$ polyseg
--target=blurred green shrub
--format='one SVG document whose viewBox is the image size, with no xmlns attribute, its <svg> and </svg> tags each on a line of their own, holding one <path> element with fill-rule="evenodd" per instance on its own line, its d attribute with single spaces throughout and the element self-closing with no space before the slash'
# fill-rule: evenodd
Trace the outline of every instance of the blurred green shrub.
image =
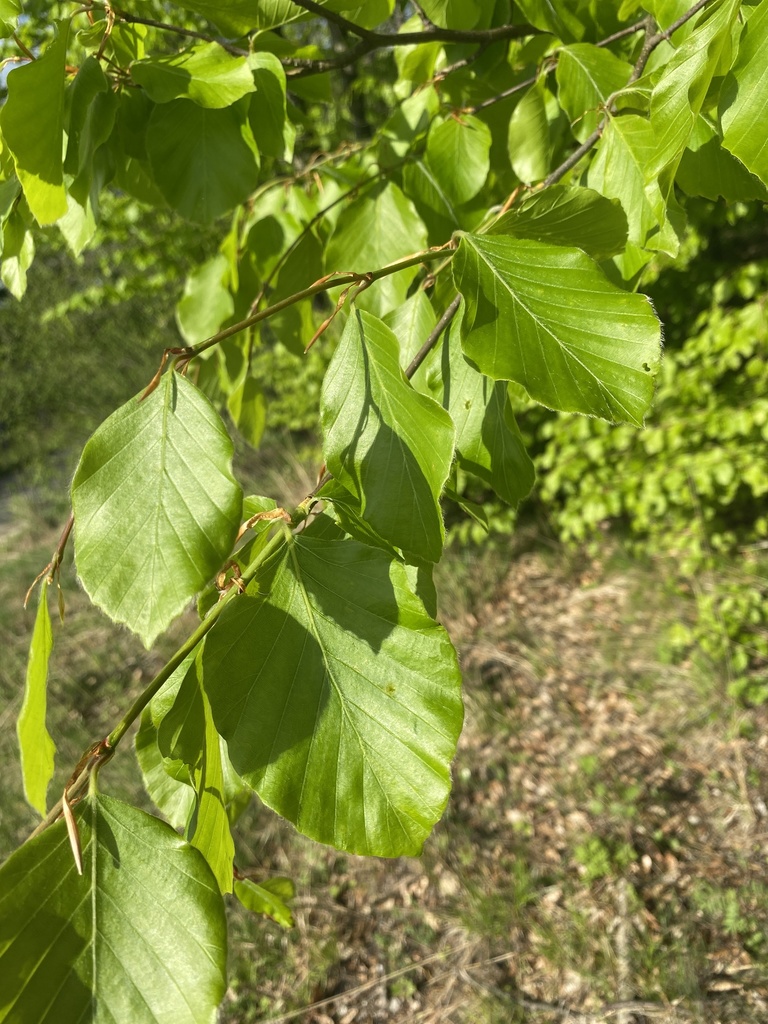
<svg viewBox="0 0 768 1024">
<path fill-rule="evenodd" d="M 717 207 L 704 212 L 688 243 L 688 277 L 678 269 L 660 271 L 651 292 L 663 321 L 668 325 L 667 348 L 654 405 L 644 430 L 575 416 L 557 415 L 519 403 L 520 424 L 536 455 L 538 482 L 536 495 L 561 541 L 592 544 L 607 530 L 622 530 L 636 552 L 669 558 L 680 586 L 695 596 L 698 620 L 692 628 L 677 623 L 670 638 L 679 655 L 694 647 L 725 667 L 732 696 L 753 704 L 768 700 L 768 397 L 768 261 L 754 242 L 755 209 L 747 207 L 728 211 Z M 703 287 L 702 267 L 719 275 Z M 745 254 L 764 257 L 744 261 Z"/>
</svg>

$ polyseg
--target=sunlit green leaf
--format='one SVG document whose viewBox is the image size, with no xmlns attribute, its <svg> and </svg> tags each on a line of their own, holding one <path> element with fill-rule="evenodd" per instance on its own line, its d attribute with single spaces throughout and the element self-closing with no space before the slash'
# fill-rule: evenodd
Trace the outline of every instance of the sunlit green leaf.
<svg viewBox="0 0 768 1024">
<path fill-rule="evenodd" d="M 722 56 L 731 52 L 731 29 L 741 6 L 741 0 L 712 0 L 699 17 L 695 29 L 679 47 L 665 66 L 652 92 L 650 125 L 655 137 L 655 151 L 653 159 L 646 169 L 646 175 L 658 174 L 670 163 L 675 168 L 690 138 L 694 125 Z"/>
<path fill-rule="evenodd" d="M 654 155 L 656 144 L 654 133 L 646 118 L 632 114 L 610 118 L 605 128 L 594 160 L 588 169 L 588 185 L 607 197 L 619 199 L 627 217 L 629 241 L 639 245 L 676 253 L 677 240 L 666 239 L 661 233 L 661 227 L 666 221 L 666 206 L 656 179 L 647 182 L 647 169 Z"/>
<path fill-rule="evenodd" d="M 646 296 L 628 293 L 610 283 L 597 266 L 580 250 L 505 237 L 463 235 L 453 263 L 455 281 L 466 302 L 463 322 L 464 352 L 480 370 L 497 379 L 513 380 L 523 385 L 533 399 L 552 408 L 640 424 L 652 398 L 655 373 L 660 360 L 660 325 Z"/>
<path fill-rule="evenodd" d="M 26 291 L 27 281 L 27 272 L 34 258 L 35 248 L 32 234 L 17 205 L 7 218 L 3 226 L 2 264 L 0 268 L 0 276 L 3 283 L 14 297 L 20 300 Z"/>
<path fill-rule="evenodd" d="M 591 189 L 578 186 L 554 185 L 525 199 L 494 223 L 488 231 L 492 234 L 507 234 L 553 244 L 579 247 L 598 261 L 622 251 L 627 241 L 628 228 L 626 215 L 618 200 L 610 200 Z"/>
<path fill-rule="evenodd" d="M 356 270 L 360 272 L 377 269 L 426 247 L 427 241 L 426 230 L 411 202 L 393 182 L 367 190 L 366 194 L 345 208 L 326 247 L 325 260 L 326 272 Z M 358 304 L 361 308 L 380 315 L 401 304 L 406 298 L 408 287 L 417 272 L 416 268 L 411 268 L 377 282 L 359 296 Z"/>
<path fill-rule="evenodd" d="M 185 51 L 165 56 L 155 56 L 133 63 L 130 69 L 131 77 L 144 88 L 151 99 L 157 103 L 166 103 L 176 99 L 189 99 L 203 107 L 214 109 L 227 107 L 256 89 L 246 58 L 233 56 L 216 42 L 194 46 Z"/>
<path fill-rule="evenodd" d="M 736 157 L 768 187 L 768 135 L 764 129 L 768 115 L 768 68 L 765 57 L 768 50 L 768 2 L 763 0 L 752 14 L 742 32 L 737 59 L 725 81 L 720 100 L 720 110 L 724 147 Z"/>
<path fill-rule="evenodd" d="M 159 386 L 144 401 L 131 400 L 111 415 L 86 444 L 73 482 L 72 497 L 75 520 L 76 559 L 79 576 L 92 601 L 111 617 L 129 626 L 149 647 L 221 565 L 231 549 L 239 524 L 242 494 L 231 473 L 232 444 L 220 418 L 207 399 L 183 377 L 171 371 L 164 375 Z"/>
<path fill-rule="evenodd" d="M 194 345 L 199 343 L 216 333 L 222 325 L 234 312 L 234 304 L 231 292 L 225 283 L 229 268 L 226 255 L 219 253 L 195 269 L 187 278 L 184 285 L 184 293 L 176 308 L 176 321 L 187 344 Z"/>
<path fill-rule="evenodd" d="M 77 1021 L 86 1024 L 124 1020 L 136 1024 L 212 1024 L 225 989 L 226 925 L 223 903 L 215 880 L 203 858 L 167 825 L 158 819 L 114 799 L 93 794 L 74 809 L 82 850 L 84 875 L 78 876 L 63 819 L 23 845 L 0 869 L 0 978 L 0 1019 L 10 1022 Z"/>
<path fill-rule="evenodd" d="M 579 43 L 565 47 L 560 51 L 556 71 L 560 103 L 568 115 L 575 137 L 582 142 L 595 130 L 602 116 L 602 108 L 608 98 L 626 84 L 631 73 L 631 65 L 617 57 L 606 48 L 584 43 Z"/>
<path fill-rule="evenodd" d="M 13 155 L 15 167 L 31 212 L 39 224 L 51 224 L 66 212 L 66 197 L 63 179 L 63 141 L 65 106 L 65 68 L 69 20 L 58 21 L 58 34 L 42 56 L 10 71 L 7 80 L 8 96 L 0 114 L 0 127 L 5 142 Z"/>
<path fill-rule="evenodd" d="M 460 678 L 454 652 L 444 631 L 425 612 L 421 601 L 412 593 L 404 567 L 381 550 L 352 541 L 315 538 L 305 533 L 290 539 L 255 582 L 268 596 L 241 596 L 229 604 L 208 636 L 203 664 L 205 683 L 218 729 L 226 739 L 234 766 L 265 802 L 310 837 L 356 853 L 389 856 L 416 854 L 445 806 L 450 785 L 449 770 L 461 724 Z"/>
<path fill-rule="evenodd" d="M 329 469 L 361 502 L 362 515 L 381 537 L 412 555 L 436 562 L 441 555 L 444 531 L 438 498 L 449 471 L 453 448 L 453 427 L 449 417 L 437 403 L 414 390 L 400 370 L 398 339 L 382 321 L 364 311 L 356 311 L 350 316 L 323 383 L 321 413 L 324 435 L 323 453 Z"/>
<path fill-rule="evenodd" d="M 224 778 L 219 735 L 214 724 L 209 703 L 204 691 L 200 690 L 204 727 L 204 744 L 201 764 L 195 775 L 197 801 L 188 828 L 188 838 L 191 844 L 202 853 L 214 873 L 222 893 L 232 892 L 234 846 L 227 814 Z"/>
<path fill-rule="evenodd" d="M 470 200 L 481 190 L 489 173 L 490 161 L 491 134 L 489 129 L 482 121 L 470 115 L 450 117 L 441 123 L 434 123 L 428 135 L 426 154 L 429 166 L 450 201 L 460 205 Z"/>
<path fill-rule="evenodd" d="M 544 94 L 544 82 L 539 81 L 529 89 L 515 108 L 510 119 L 508 131 L 508 148 L 511 165 L 516 175 L 525 183 L 531 183 L 544 178 L 548 172 L 551 153 L 551 146 Z"/>
<path fill-rule="evenodd" d="M 246 376 L 230 395 L 227 402 L 227 408 L 237 429 L 250 446 L 255 448 L 259 446 L 263 435 L 266 423 L 266 399 L 262 388 L 258 381 L 252 376 Z"/>
<path fill-rule="evenodd" d="M 421 7 L 429 19 L 440 27 L 455 29 L 470 29 L 476 27 L 480 14 L 480 7 L 479 0 L 423 0 Z"/>
<path fill-rule="evenodd" d="M 47 681 L 49 660 L 53 646 L 53 637 L 47 597 L 47 580 L 43 580 L 40 590 L 39 601 L 30 647 L 23 702 L 17 724 L 17 731 L 20 749 L 23 785 L 27 800 L 43 817 L 46 813 L 46 800 L 47 788 L 54 771 L 55 745 L 46 727 Z"/>
<path fill-rule="evenodd" d="M 293 914 L 285 902 L 294 896 L 295 889 L 291 880 L 287 878 L 276 877 L 265 879 L 258 883 L 248 879 L 236 880 L 234 886 L 234 893 L 243 905 L 254 913 L 270 917 L 284 928 L 292 928 L 294 923 Z"/>
</svg>

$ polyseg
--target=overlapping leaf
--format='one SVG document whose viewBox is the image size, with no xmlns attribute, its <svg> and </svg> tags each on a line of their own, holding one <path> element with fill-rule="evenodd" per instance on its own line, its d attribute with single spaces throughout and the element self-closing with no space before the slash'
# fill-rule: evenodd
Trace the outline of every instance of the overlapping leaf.
<svg viewBox="0 0 768 1024">
<path fill-rule="evenodd" d="M 428 135 L 426 154 L 428 164 L 438 182 L 451 202 L 460 205 L 472 199 L 483 187 L 490 169 L 491 134 L 489 128 L 477 118 L 471 115 L 459 117 L 450 117 L 441 123 L 434 123 Z"/>
<path fill-rule="evenodd" d="M 411 202 L 393 182 L 369 190 L 366 195 L 351 203 L 339 219 L 326 247 L 326 272 L 356 270 L 360 272 L 377 269 L 426 247 L 427 241 L 426 230 Z M 405 300 L 408 288 L 417 272 L 416 268 L 411 268 L 378 282 L 359 296 L 358 306 L 380 315 L 399 305 Z"/>
<path fill-rule="evenodd" d="M 187 99 L 178 99 L 156 106 L 150 117 L 146 137 L 147 152 L 156 184 L 169 204 L 187 219 L 207 223 L 244 201 L 257 183 L 259 167 L 258 152 L 248 122 L 247 99 L 221 109 L 207 109 Z"/>
<path fill-rule="evenodd" d="M 646 296 L 628 293 L 610 283 L 595 264 L 581 251 L 514 238 L 463 235 L 453 263 L 456 285 L 465 300 L 463 351 L 480 370 L 495 378 L 517 381 L 537 402 L 562 411 L 573 411 L 640 424 L 652 398 L 655 372 L 660 359 L 660 325 Z"/>
<path fill-rule="evenodd" d="M 768 187 L 768 135 L 764 127 L 768 119 L 768 63 L 765 58 L 768 47 L 768 2 L 761 0 L 742 31 L 737 58 L 724 84 L 720 102 L 720 113 L 723 132 L 723 145 Z"/>
<path fill-rule="evenodd" d="M 341 483 L 360 499 L 362 516 L 382 538 L 413 556 L 435 562 L 440 556 L 445 533 L 438 499 L 449 470 L 453 451 L 453 427 L 449 416 L 435 401 L 413 390 L 400 368 L 398 340 L 389 328 L 373 315 L 357 310 L 350 317 L 323 383 L 321 413 L 324 435 L 323 451 L 327 465 Z"/>
<path fill-rule="evenodd" d="M 157 389 L 142 402 L 132 399 L 108 418 L 86 444 L 73 482 L 72 497 L 75 520 L 76 558 L 79 576 L 92 601 L 113 618 L 128 625 L 149 646 L 217 570 L 231 549 L 239 524 L 241 492 L 231 473 L 232 444 L 218 415 L 206 398 L 191 384 L 177 373 L 166 373 Z"/>
<path fill-rule="evenodd" d="M 602 117 L 602 108 L 611 95 L 626 85 L 631 73 L 631 65 L 617 57 L 606 48 L 590 44 L 579 43 L 561 48 L 556 70 L 560 104 L 568 115 L 575 136 L 581 143 L 594 131 Z"/>
<path fill-rule="evenodd" d="M 176 99 L 189 99 L 203 107 L 214 109 L 227 107 L 256 89 L 246 58 L 233 56 L 217 43 L 195 46 L 176 54 L 156 56 L 132 63 L 130 70 L 131 76 L 143 88 L 155 103 L 166 103 Z"/>
<path fill-rule="evenodd" d="M 675 168 L 687 144 L 713 78 L 719 69 L 720 61 L 724 56 L 728 64 L 731 48 L 731 29 L 741 6 L 741 0 L 715 0 L 707 5 L 695 29 L 680 46 L 666 65 L 652 93 L 650 125 L 655 136 L 655 152 L 646 172 L 649 177 L 660 172 L 670 164 Z"/>
<path fill-rule="evenodd" d="M 417 853 L 443 811 L 450 787 L 449 768 L 461 726 L 460 678 L 455 654 L 443 629 L 430 618 L 410 587 L 405 568 L 382 551 L 351 540 L 316 539 L 311 530 L 290 539 L 245 595 L 230 603 L 207 638 L 203 664 L 205 683 L 217 728 L 225 738 L 234 767 L 266 803 L 311 837 L 355 853 L 392 856 Z"/>
<path fill-rule="evenodd" d="M 40 590 L 39 602 L 30 647 L 23 701 L 17 724 L 24 789 L 27 800 L 43 817 L 46 812 L 46 800 L 47 788 L 53 775 L 55 746 L 46 726 L 47 685 L 48 665 L 53 645 L 53 637 L 47 597 L 48 582 L 44 580 Z"/>
<path fill-rule="evenodd" d="M 94 1024 L 107 1020 L 147 1024 L 212 1024 L 225 989 L 226 927 L 223 903 L 215 881 L 203 858 L 162 821 L 114 799 L 96 795 L 87 797 L 74 811 L 82 846 L 83 876 L 77 874 L 64 821 L 60 821 L 20 848 L 0 869 L 0 1020 L 25 1022 L 51 1020 Z"/>
<path fill-rule="evenodd" d="M 42 56 L 11 71 L 7 79 L 8 96 L 0 115 L 0 126 L 4 140 L 12 154 L 17 173 L 33 216 L 42 225 L 52 223 L 66 212 L 66 197 L 63 178 L 63 140 L 65 109 L 65 70 L 69 20 L 59 21 L 56 37 Z"/>
<path fill-rule="evenodd" d="M 515 506 L 529 493 L 534 481 L 534 470 L 513 415 L 507 392 L 507 382 L 492 380 L 472 367 L 462 354 L 460 324 L 464 314 L 461 308 L 444 335 L 442 350 L 433 362 L 429 380 L 436 397 L 450 414 L 456 429 L 456 448 L 460 466 L 489 484 L 504 501 Z"/>
<path fill-rule="evenodd" d="M 527 198 L 495 222 L 489 230 L 490 234 L 508 234 L 554 244 L 581 248 L 596 260 L 602 260 L 622 251 L 627 242 L 628 232 L 627 218 L 618 200 L 610 200 L 591 189 L 578 186 L 554 185 Z"/>
</svg>

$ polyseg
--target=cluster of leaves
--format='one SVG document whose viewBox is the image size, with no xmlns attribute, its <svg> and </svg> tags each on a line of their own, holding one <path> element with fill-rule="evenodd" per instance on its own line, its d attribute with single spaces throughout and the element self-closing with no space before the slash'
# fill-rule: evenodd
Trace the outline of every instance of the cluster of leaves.
<svg viewBox="0 0 768 1024">
<path fill-rule="evenodd" d="M 685 190 L 715 189 L 731 200 L 765 196 L 768 152 L 752 128 L 767 106 L 761 52 L 768 38 L 768 2 L 628 0 L 617 6 L 577 2 L 422 0 L 417 9 L 394 0 L 185 0 L 121 8 L 94 1 L 59 14 L 8 0 L 1 8 L 11 70 L 0 125 L 1 277 L 13 295 L 22 295 L 38 229 L 55 225 L 76 255 L 93 239 L 108 188 L 205 226 L 228 214 L 218 249 L 189 274 L 175 313 L 180 336 L 146 390 L 113 413 L 86 444 L 72 483 L 72 518 L 44 578 L 19 729 L 26 793 L 45 820 L 0 873 L 2 1020 L 114 1018 L 147 1021 L 211 1020 L 224 987 L 223 894 L 286 922 L 283 881 L 257 886 L 233 862 L 232 824 L 252 792 L 308 836 L 351 852 L 387 856 L 417 853 L 445 807 L 462 714 L 458 660 L 437 616 L 431 573 L 445 542 L 442 501 L 461 501 L 457 474 L 472 474 L 512 506 L 529 492 L 534 474 L 509 402 L 510 381 L 545 407 L 640 426 L 650 405 L 660 361 L 660 325 L 648 299 L 633 289 L 642 270 L 661 253 L 676 258 L 685 229 Z M 53 639 L 46 598 L 72 525 L 78 578 L 95 605 L 151 645 L 196 595 L 201 623 L 110 732 L 85 753 L 62 797 L 46 815 L 54 748 L 45 728 L 45 679 Z M 256 445 L 269 415 L 254 356 L 262 343 L 301 353 L 334 322 L 343 327 L 321 386 L 319 407 L 324 465 L 318 486 L 294 509 L 272 496 L 244 496 L 231 468 L 233 446 L 220 410 Z M 138 718 L 137 753 L 148 791 L 170 825 L 98 794 L 97 776 Z"/>
</svg>

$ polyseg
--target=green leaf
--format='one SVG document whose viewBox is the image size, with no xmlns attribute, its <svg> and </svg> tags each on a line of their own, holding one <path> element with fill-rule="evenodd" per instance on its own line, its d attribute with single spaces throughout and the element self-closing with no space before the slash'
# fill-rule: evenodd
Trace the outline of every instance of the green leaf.
<svg viewBox="0 0 768 1024">
<path fill-rule="evenodd" d="M 511 165 L 515 173 L 521 181 L 529 184 L 544 178 L 548 172 L 551 153 L 551 145 L 544 93 L 544 82 L 540 81 L 529 89 L 515 108 L 510 119 L 508 131 L 508 148 Z"/>
<path fill-rule="evenodd" d="M 525 21 L 545 32 L 551 32 L 563 41 L 567 43 L 580 40 L 584 33 L 584 22 L 569 7 L 574 6 L 566 0 L 521 0 L 516 0 L 516 5 L 521 11 Z"/>
<path fill-rule="evenodd" d="M 451 200 L 440 184 L 431 168 L 423 160 L 417 160 L 407 164 L 403 172 L 403 188 L 409 199 L 414 202 L 423 221 L 429 232 L 429 240 L 439 244 L 457 228 L 461 226 L 461 220 Z"/>
<path fill-rule="evenodd" d="M 281 63 L 275 55 L 267 52 L 249 53 L 248 61 L 257 94 L 251 99 L 249 110 L 249 122 L 259 153 L 288 161 L 292 158 L 295 130 L 287 116 L 286 105 L 286 75 Z"/>
<path fill-rule="evenodd" d="M 89 598 L 110 617 L 129 626 L 149 647 L 221 565 L 231 550 L 239 524 L 242 494 L 231 473 L 232 444 L 218 414 L 203 394 L 178 373 L 167 372 L 154 392 L 143 401 L 131 400 L 111 415 L 86 444 L 72 484 L 77 570 Z"/>
<path fill-rule="evenodd" d="M 471 115 L 462 115 L 460 119 L 456 117 L 449 117 L 441 123 L 434 122 L 427 139 L 426 157 L 427 162 L 439 184 L 451 202 L 460 205 L 472 199 L 482 188 L 488 176 L 490 165 L 491 134 L 489 128 L 477 118 Z"/>
<path fill-rule="evenodd" d="M 449 416 L 431 399 L 416 392 L 404 376 L 399 363 L 399 348 L 396 336 L 380 319 L 357 309 L 350 316 L 323 383 L 320 409 L 324 435 L 323 454 L 329 469 L 342 484 L 360 499 L 362 516 L 382 538 L 413 556 L 435 562 L 440 558 L 445 534 L 438 498 L 449 472 L 453 449 L 453 426 Z"/>
<path fill-rule="evenodd" d="M 82 1022 L 129 1021 L 133 1024 L 211 1024 L 226 988 L 226 923 L 223 902 L 214 878 L 202 857 L 162 821 L 117 800 L 98 795 L 87 796 L 74 810 L 83 853 L 83 876 L 77 874 L 63 819 L 23 845 L 0 869 L 0 977 L 0 1019 L 13 1022 L 72 1021 Z"/>
<path fill-rule="evenodd" d="M 384 323 L 394 332 L 399 344 L 401 366 L 405 372 L 413 358 L 423 346 L 437 322 L 437 318 L 426 292 L 420 289 L 407 299 L 405 303 L 389 313 L 384 318 Z M 426 393 L 419 383 L 424 371 L 422 365 L 411 380 L 412 385 L 422 392 Z"/>
<path fill-rule="evenodd" d="M 147 708 L 142 715 L 135 742 L 135 749 L 145 788 L 152 801 L 167 821 L 176 829 L 184 831 L 192 815 L 196 799 L 192 781 L 187 768 L 181 761 L 170 761 L 162 756 L 157 744 L 157 731 Z"/>
<path fill-rule="evenodd" d="M 246 376 L 230 395 L 227 402 L 227 408 L 237 429 L 250 446 L 257 448 L 261 441 L 266 423 L 266 402 L 263 390 L 257 380 L 250 376 Z"/>
<path fill-rule="evenodd" d="M 256 147 L 248 122 L 246 100 L 220 110 L 206 109 L 188 100 L 179 99 L 155 107 L 150 117 L 146 139 L 147 150 L 155 181 L 168 203 L 186 218 L 203 223 L 209 222 L 244 201 L 255 187 L 258 179 L 259 163 Z"/>
<path fill-rule="evenodd" d="M 609 118 L 598 147 L 596 156 L 588 170 L 588 185 L 607 197 L 618 199 L 627 217 L 629 241 L 650 248 L 661 248 L 671 254 L 676 253 L 676 246 L 669 244 L 661 234 L 661 226 L 666 220 L 666 208 L 657 180 L 646 183 L 646 172 L 653 158 L 656 142 L 653 130 L 646 119 L 638 115 L 629 114 Z"/>
<path fill-rule="evenodd" d="M 570 119 L 573 133 L 581 143 L 597 128 L 601 115 L 601 109 L 612 94 L 626 85 L 632 70 L 631 65 L 615 56 L 606 48 L 584 43 L 578 43 L 563 48 L 560 52 L 556 69 L 560 103 Z"/>
<path fill-rule="evenodd" d="M 741 7 L 741 0 L 715 0 L 708 4 L 692 32 L 664 66 L 651 97 L 650 123 L 656 142 L 654 157 L 646 171 L 647 175 L 658 174 L 671 163 L 674 171 L 690 138 L 694 125 L 723 54 L 730 52 L 732 27 Z"/>
<path fill-rule="evenodd" d="M 0 267 L 0 278 L 11 294 L 19 300 L 24 296 L 27 284 L 27 272 L 33 261 L 35 251 L 33 237 L 18 206 L 14 206 L 3 227 L 2 265 Z"/>
<path fill-rule="evenodd" d="M 216 42 L 194 46 L 182 52 L 165 56 L 155 56 L 132 63 L 130 73 L 134 81 L 143 87 L 154 102 L 163 104 L 176 99 L 188 99 L 205 108 L 216 109 L 227 107 L 256 89 L 246 58 L 232 55 Z"/>
<path fill-rule="evenodd" d="M 412 203 L 393 182 L 371 188 L 366 194 L 346 207 L 338 221 L 326 247 L 325 264 L 326 272 L 356 270 L 360 272 L 377 269 L 426 247 L 427 243 L 426 230 Z M 378 281 L 358 297 L 358 307 L 380 315 L 401 304 L 406 299 L 408 287 L 417 273 L 417 268 L 410 268 Z"/>
<path fill-rule="evenodd" d="M 746 201 L 757 199 L 765 201 L 768 197 L 765 184 L 724 148 L 716 131 L 704 117 L 700 115 L 692 133 L 688 149 L 684 152 L 677 171 L 676 182 L 689 196 L 703 196 L 715 202 L 721 196 L 729 202 Z"/>
<path fill-rule="evenodd" d="M 63 161 L 62 156 L 64 125 L 66 52 L 69 29 L 69 20 L 58 21 L 56 37 L 41 57 L 11 71 L 7 79 L 8 96 L 0 116 L 0 126 L 4 140 L 12 154 L 17 173 L 33 216 L 42 225 L 53 223 L 66 212 L 66 195 L 63 180 Z"/>
<path fill-rule="evenodd" d="M 768 140 L 763 128 L 768 118 L 768 74 L 765 57 L 768 47 L 768 1 L 762 0 L 755 10 L 742 31 L 737 58 L 724 84 L 720 100 L 720 114 L 723 133 L 723 146 L 768 186 Z"/>
<path fill-rule="evenodd" d="M 463 318 L 463 307 L 444 334 L 441 352 L 433 359 L 428 379 L 436 398 L 450 414 L 456 429 L 456 447 L 460 466 L 489 484 L 501 499 L 514 506 L 530 493 L 535 477 L 533 464 L 526 451 L 509 402 L 506 382 L 492 380 L 472 367 L 462 353 L 460 324 Z"/>
<path fill-rule="evenodd" d="M 478 0 L 423 0 L 420 7 L 431 21 L 438 26 L 457 30 L 474 28 L 479 20 L 480 12 L 480 6 Z"/>
<path fill-rule="evenodd" d="M 200 14 L 218 26 L 225 35 L 235 38 L 254 30 L 264 31 L 308 16 L 305 11 L 289 0 L 176 0 L 176 5 Z M 332 2 L 325 0 L 317 1 L 337 11 L 358 8 L 361 0 L 336 0 Z"/>
<path fill-rule="evenodd" d="M 22 13 L 21 0 L 0 0 L 0 36 L 7 37 L 11 35 L 15 32 L 19 15 Z"/>
<path fill-rule="evenodd" d="M 660 325 L 646 296 L 628 293 L 610 283 L 599 268 L 581 250 L 504 237 L 462 235 L 453 263 L 454 279 L 467 304 L 462 324 L 464 352 L 479 369 L 491 377 L 519 382 L 534 400 L 556 410 L 580 412 L 640 425 L 653 395 L 654 376 L 660 361 Z"/>
<path fill-rule="evenodd" d="M 204 741 L 202 761 L 199 769 L 195 774 L 197 802 L 188 827 L 188 838 L 191 844 L 202 853 L 214 874 L 222 893 L 232 892 L 234 847 L 226 805 L 224 777 L 219 735 L 214 724 L 208 699 L 198 683 L 204 722 Z"/>
<path fill-rule="evenodd" d="M 382 551 L 353 541 L 311 537 L 308 533 L 290 538 L 245 595 L 229 604 L 208 636 L 204 656 L 204 679 L 217 727 L 226 740 L 234 767 L 266 803 L 310 837 L 359 854 L 393 856 L 416 855 L 446 805 L 450 783 L 449 768 L 461 726 L 460 676 L 455 654 L 443 629 L 430 618 L 409 585 L 405 568 Z"/>
<path fill-rule="evenodd" d="M 489 234 L 506 234 L 564 246 L 575 246 L 584 250 L 595 260 L 602 260 L 622 251 L 626 245 L 628 232 L 627 217 L 618 200 L 610 200 L 591 189 L 578 186 L 553 185 L 528 197 L 493 224 L 489 230 Z"/>
<path fill-rule="evenodd" d="M 53 637 L 47 597 L 48 582 L 44 580 L 41 586 L 38 607 L 30 647 L 23 702 L 17 724 L 17 733 L 20 747 L 22 774 L 25 795 L 28 801 L 43 817 L 46 813 L 46 799 L 47 789 L 54 772 L 55 745 L 46 727 L 46 704 L 48 665 L 53 645 Z"/>
<path fill-rule="evenodd" d="M 89 143 L 89 136 L 95 131 L 89 117 L 96 97 L 109 91 L 109 81 L 95 57 L 89 56 L 83 62 L 70 88 L 70 110 L 67 128 L 67 142 L 66 155 L 63 166 L 66 173 L 76 176 L 82 168 L 84 163 L 92 157 L 95 146 Z"/>
<path fill-rule="evenodd" d="M 187 278 L 185 282 L 183 295 L 176 308 L 176 319 L 179 329 L 187 344 L 191 346 L 199 343 L 216 333 L 222 325 L 234 312 L 234 302 L 230 291 L 225 282 L 229 274 L 229 264 L 225 254 L 219 253 L 195 269 Z"/>
<path fill-rule="evenodd" d="M 157 743 L 159 751 L 164 758 L 181 761 L 192 771 L 199 765 L 205 745 L 205 710 L 198 676 L 197 659 L 185 660 L 186 670 L 179 686 L 174 685 L 175 696 L 167 711 L 157 722 Z M 157 720 L 161 705 L 152 700 L 152 720 Z"/>
<path fill-rule="evenodd" d="M 243 905 L 254 913 L 267 916 L 274 920 L 284 928 L 291 928 L 294 924 L 293 915 L 285 900 L 291 899 L 295 893 L 295 887 L 290 879 L 281 877 L 267 878 L 260 883 L 256 883 L 249 879 L 236 880 L 234 886 L 234 893 Z"/>
</svg>

